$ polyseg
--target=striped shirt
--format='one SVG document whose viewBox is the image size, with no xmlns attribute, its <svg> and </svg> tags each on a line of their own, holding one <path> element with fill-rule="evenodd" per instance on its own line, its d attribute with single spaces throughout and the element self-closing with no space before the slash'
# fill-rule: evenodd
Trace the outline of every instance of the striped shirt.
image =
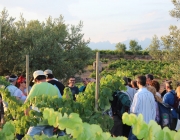
<svg viewBox="0 0 180 140">
<path fill-rule="evenodd" d="M 135 95 L 134 98 L 132 105 L 131 104 L 130 112 L 135 114 L 137 115 L 142 114 L 145 122 L 148 123 L 149 123 L 150 120 L 155 120 L 156 115 L 156 111 L 155 100 L 153 94 L 144 87 L 140 89 L 139 89 Z"/>
</svg>

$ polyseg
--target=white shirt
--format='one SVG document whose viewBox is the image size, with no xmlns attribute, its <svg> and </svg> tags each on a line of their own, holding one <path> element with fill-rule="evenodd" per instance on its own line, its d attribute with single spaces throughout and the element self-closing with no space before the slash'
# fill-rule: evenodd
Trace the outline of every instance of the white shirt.
<svg viewBox="0 0 180 140">
<path fill-rule="evenodd" d="M 15 91 L 18 89 L 17 87 L 11 84 L 12 85 L 7 86 L 6 89 L 8 89 L 8 90 L 11 94 L 11 96 L 14 96 Z"/>
<path fill-rule="evenodd" d="M 17 89 L 14 94 L 14 96 L 18 97 L 20 100 L 24 102 L 26 99 L 26 97 L 20 89 Z"/>
<path fill-rule="evenodd" d="M 134 96 L 137 92 L 137 90 L 128 86 L 126 86 L 127 90 L 122 92 L 124 92 L 124 93 L 128 95 L 131 102 L 132 103 Z"/>
<path fill-rule="evenodd" d="M 140 89 L 139 89 L 137 93 L 135 94 L 133 102 L 130 109 L 130 112 L 135 114 L 137 115 L 142 114 L 145 122 L 148 123 L 149 123 L 150 120 L 155 120 L 156 114 L 156 109 L 154 95 L 144 87 Z"/>
</svg>

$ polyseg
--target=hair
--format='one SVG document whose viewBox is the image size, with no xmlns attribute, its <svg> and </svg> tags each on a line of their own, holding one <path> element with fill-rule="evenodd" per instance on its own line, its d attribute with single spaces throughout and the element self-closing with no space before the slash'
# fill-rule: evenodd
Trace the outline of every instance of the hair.
<svg viewBox="0 0 180 140">
<path fill-rule="evenodd" d="M 179 85 L 176 89 L 177 97 L 180 98 L 180 87 Z"/>
<path fill-rule="evenodd" d="M 124 85 L 128 85 L 128 78 L 127 77 L 123 77 L 124 83 L 125 81 Z"/>
<path fill-rule="evenodd" d="M 17 86 L 20 87 L 20 83 L 22 83 L 27 80 L 26 79 L 24 76 L 20 76 L 17 80 Z"/>
<path fill-rule="evenodd" d="M 146 74 L 146 78 L 150 78 L 148 79 L 153 80 L 154 78 L 155 77 L 151 74 Z"/>
<path fill-rule="evenodd" d="M 31 86 L 31 88 L 34 84 L 33 80 L 35 79 L 32 77 L 31 78 L 29 82 L 29 86 Z"/>
<path fill-rule="evenodd" d="M 70 81 L 70 78 L 76 78 L 74 76 L 70 76 L 69 79 Z"/>
<path fill-rule="evenodd" d="M 169 89 L 173 89 L 172 81 L 168 81 L 164 82 L 166 83 L 169 88 Z"/>
<path fill-rule="evenodd" d="M 147 86 L 147 88 L 152 94 L 153 92 L 154 97 L 156 95 L 156 91 L 155 87 L 151 86 Z"/>
<path fill-rule="evenodd" d="M 55 77 L 54 76 L 53 74 L 46 74 L 47 77 L 45 77 L 51 79 Z"/>
<path fill-rule="evenodd" d="M 133 83 L 131 85 L 137 88 L 138 88 L 137 83 L 137 81 L 135 80 L 130 81 Z"/>
<path fill-rule="evenodd" d="M 155 87 L 156 91 L 159 92 L 160 88 L 160 83 L 157 81 L 155 80 L 151 80 L 153 81 L 149 84 L 154 87 Z"/>
<path fill-rule="evenodd" d="M 140 85 L 145 86 L 146 84 L 146 77 L 142 75 L 137 77 L 137 81 Z"/>
<path fill-rule="evenodd" d="M 40 81 L 41 80 L 45 80 L 46 78 L 46 76 L 44 75 L 39 75 L 34 79 Z"/>
</svg>

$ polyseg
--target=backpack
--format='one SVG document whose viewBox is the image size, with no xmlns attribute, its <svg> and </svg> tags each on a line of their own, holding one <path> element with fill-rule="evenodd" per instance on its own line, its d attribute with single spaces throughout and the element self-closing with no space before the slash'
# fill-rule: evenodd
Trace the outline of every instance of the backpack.
<svg viewBox="0 0 180 140">
<path fill-rule="evenodd" d="M 163 128 L 167 126 L 170 130 L 172 127 L 171 128 L 172 124 L 172 110 L 171 112 L 172 107 L 169 105 L 165 103 L 161 103 L 157 102 L 158 103 L 159 111 L 159 115 L 160 119 L 158 123 L 159 123 L 159 125 Z"/>
<path fill-rule="evenodd" d="M 113 96 L 113 100 L 109 102 L 111 103 L 112 114 L 113 116 L 118 115 L 120 118 L 121 120 L 122 118 L 123 113 L 128 112 L 129 112 L 131 102 L 128 95 L 120 91 L 115 91 L 117 92 L 114 92 L 112 96 Z"/>
</svg>

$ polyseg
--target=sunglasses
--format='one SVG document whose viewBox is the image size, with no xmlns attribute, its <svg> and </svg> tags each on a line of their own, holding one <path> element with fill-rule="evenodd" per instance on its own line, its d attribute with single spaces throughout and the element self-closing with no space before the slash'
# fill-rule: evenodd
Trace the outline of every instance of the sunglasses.
<svg viewBox="0 0 180 140">
<path fill-rule="evenodd" d="M 26 81 L 22 81 L 24 82 L 20 82 L 22 83 L 26 83 Z"/>
</svg>

